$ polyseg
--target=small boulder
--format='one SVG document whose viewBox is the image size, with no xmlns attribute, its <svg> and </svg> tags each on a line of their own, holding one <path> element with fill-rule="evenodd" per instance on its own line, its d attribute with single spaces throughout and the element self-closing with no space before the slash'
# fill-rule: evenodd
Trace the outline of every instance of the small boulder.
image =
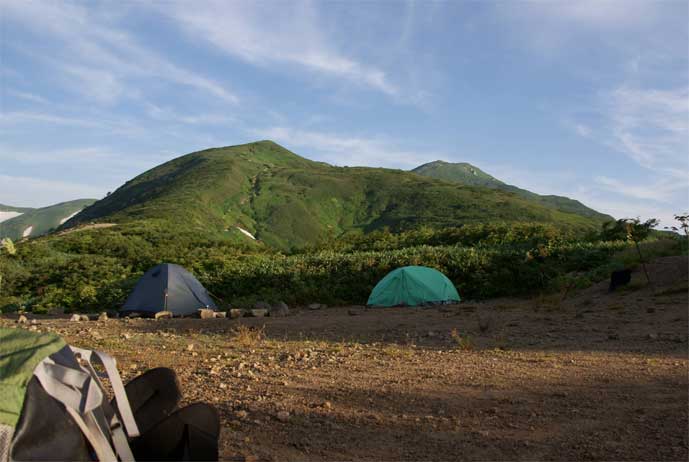
<svg viewBox="0 0 689 462">
<path fill-rule="evenodd" d="M 80 316 L 80 321 L 89 321 L 90 319 L 88 315 L 82 314 Z"/>
<path fill-rule="evenodd" d="M 286 422 L 288 421 L 290 416 L 289 412 L 285 411 L 279 411 L 276 415 L 277 420 L 281 421 L 282 422 Z"/>
<path fill-rule="evenodd" d="M 225 318 L 227 317 L 227 313 L 222 311 L 217 311 L 219 312 L 214 312 L 214 317 L 217 318 Z"/>
<path fill-rule="evenodd" d="M 77 322 L 81 321 L 81 317 L 80 315 L 75 313 L 76 314 L 72 314 L 71 318 L 70 316 L 70 321 Z"/>
<path fill-rule="evenodd" d="M 211 319 L 215 317 L 215 312 L 211 309 L 199 309 L 198 311 L 201 319 Z"/>
<path fill-rule="evenodd" d="M 28 324 L 28 318 L 24 315 L 22 313 L 17 320 L 17 323 L 20 324 Z"/>
<path fill-rule="evenodd" d="M 156 320 L 161 319 L 172 319 L 173 317 L 173 313 L 170 311 L 162 311 L 155 313 L 155 315 L 154 316 Z"/>
<path fill-rule="evenodd" d="M 264 301 L 257 301 L 254 306 L 255 309 L 261 309 L 268 310 L 268 312 L 271 308 L 270 304 Z"/>
<path fill-rule="evenodd" d="M 268 314 L 268 310 L 264 309 L 251 309 L 250 312 L 251 317 L 264 317 Z"/>
<path fill-rule="evenodd" d="M 270 311 L 270 316 L 273 317 L 283 317 L 288 315 L 289 313 L 289 308 L 288 306 L 285 302 L 281 301 L 272 306 L 272 307 Z"/>
<path fill-rule="evenodd" d="M 234 319 L 239 318 L 242 316 L 242 310 L 240 309 L 231 309 L 230 308 L 229 313 L 230 318 Z"/>
<path fill-rule="evenodd" d="M 658 339 L 658 335 L 653 333 L 649 333 L 646 338 L 649 340 L 656 340 Z"/>
<path fill-rule="evenodd" d="M 106 312 L 101 312 L 97 320 L 100 321 L 107 321 L 109 318 Z"/>
<path fill-rule="evenodd" d="M 322 308 L 322 305 L 318 303 L 312 303 L 308 305 L 308 309 L 311 310 L 318 310 Z"/>
</svg>

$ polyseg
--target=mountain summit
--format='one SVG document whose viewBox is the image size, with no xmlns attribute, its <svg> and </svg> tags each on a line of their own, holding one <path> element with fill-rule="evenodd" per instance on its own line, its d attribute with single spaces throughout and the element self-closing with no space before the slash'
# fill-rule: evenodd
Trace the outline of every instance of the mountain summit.
<svg viewBox="0 0 689 462">
<path fill-rule="evenodd" d="M 474 166 L 468 163 L 451 163 L 439 160 L 419 166 L 411 171 L 417 174 L 467 186 L 477 186 L 509 192 L 533 202 L 565 213 L 570 213 L 602 221 L 613 220 L 611 216 L 596 211 L 575 200 L 563 196 L 551 195 L 541 195 L 503 182 Z"/>
<path fill-rule="evenodd" d="M 360 233 L 386 228 L 396 231 L 426 225 L 435 227 L 456 226 L 466 223 L 498 221 L 533 221 L 580 229 L 600 226 L 597 219 L 555 209 L 514 194 L 484 185 L 458 185 L 405 171 L 363 167 L 337 167 L 303 158 L 271 141 L 261 141 L 249 144 L 204 150 L 174 159 L 133 178 L 107 197 L 90 206 L 62 226 L 69 227 L 88 222 L 131 224 L 154 221 L 168 228 L 244 240 L 255 238 L 278 248 L 298 247 L 351 232 Z M 492 178 L 476 169 L 476 176 L 483 175 Z"/>
</svg>

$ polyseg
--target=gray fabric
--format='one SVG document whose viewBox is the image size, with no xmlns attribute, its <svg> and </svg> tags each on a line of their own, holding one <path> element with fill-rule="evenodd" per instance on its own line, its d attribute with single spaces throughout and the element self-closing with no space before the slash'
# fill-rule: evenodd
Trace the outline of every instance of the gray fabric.
<svg viewBox="0 0 689 462">
<path fill-rule="evenodd" d="M 120 311 L 124 313 L 129 312 L 135 312 L 152 314 L 165 310 L 170 311 L 175 315 L 182 316 L 194 314 L 201 308 L 217 308 L 206 290 L 194 276 L 179 265 L 171 264 L 161 264 L 147 271 L 139 281 Z"/>
<path fill-rule="evenodd" d="M 10 447 L 14 431 L 14 428 L 8 425 L 0 424 L 0 462 L 5 462 L 9 461 Z"/>
</svg>

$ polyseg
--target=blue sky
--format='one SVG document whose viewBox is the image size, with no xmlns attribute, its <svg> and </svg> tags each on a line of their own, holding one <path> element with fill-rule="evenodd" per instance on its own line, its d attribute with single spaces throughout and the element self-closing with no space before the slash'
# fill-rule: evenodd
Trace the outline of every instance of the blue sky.
<svg viewBox="0 0 689 462">
<path fill-rule="evenodd" d="M 391 2 L 172 2 L 38 2 L 0 0 L 0 203 L 35 207 L 82 197 L 101 197 L 132 177 L 166 160 L 200 149 L 271 139 L 306 157 L 340 165 L 365 165 L 409 169 L 434 159 L 471 162 L 502 180 L 540 193 L 567 195 L 614 216 L 658 217 L 670 225 L 673 213 L 689 210 L 689 7 L 686 1 Z"/>
</svg>

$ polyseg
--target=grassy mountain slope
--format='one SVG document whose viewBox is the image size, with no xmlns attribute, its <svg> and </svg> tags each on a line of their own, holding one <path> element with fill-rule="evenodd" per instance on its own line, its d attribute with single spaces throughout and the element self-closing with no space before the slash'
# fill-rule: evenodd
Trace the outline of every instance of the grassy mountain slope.
<svg viewBox="0 0 689 462">
<path fill-rule="evenodd" d="M 9 205 L 0 204 L 0 223 L 15 217 L 32 210 L 31 208 L 27 208 L 8 206 Z"/>
<path fill-rule="evenodd" d="M 422 225 L 438 227 L 490 221 L 528 221 L 560 224 L 572 228 L 596 228 L 599 224 L 587 217 L 562 212 L 495 189 L 456 185 L 404 171 L 361 167 L 335 167 L 303 158 L 268 140 L 243 145 L 205 150 L 177 158 L 146 172 L 131 180 L 107 197 L 97 202 L 66 223 L 65 228 L 88 222 L 108 222 L 144 226 L 153 223 L 170 229 L 193 230 L 206 236 L 214 235 L 239 240 L 248 240 L 237 228 L 245 229 L 267 244 L 281 248 L 301 246 L 349 232 L 367 232 L 388 227 L 393 230 L 406 230 Z"/>
<path fill-rule="evenodd" d="M 80 199 L 61 203 L 46 207 L 34 209 L 22 209 L 26 211 L 18 216 L 9 219 L 0 223 L 0 238 L 5 237 L 9 237 L 14 240 L 24 237 L 35 237 L 46 233 L 53 229 L 58 227 L 64 219 L 78 212 L 87 206 L 95 202 L 95 199 Z M 25 231 L 28 235 L 24 236 Z M 30 232 L 26 231 L 30 228 Z"/>
<path fill-rule="evenodd" d="M 541 205 L 563 212 L 575 214 L 601 221 L 608 221 L 614 219 L 610 216 L 600 213 L 586 206 L 580 202 L 566 197 L 554 195 L 541 195 L 505 183 L 497 179 L 468 163 L 450 163 L 442 161 L 435 161 L 420 166 L 412 170 L 412 172 L 425 176 L 470 186 L 478 186 L 510 192 Z"/>
</svg>

